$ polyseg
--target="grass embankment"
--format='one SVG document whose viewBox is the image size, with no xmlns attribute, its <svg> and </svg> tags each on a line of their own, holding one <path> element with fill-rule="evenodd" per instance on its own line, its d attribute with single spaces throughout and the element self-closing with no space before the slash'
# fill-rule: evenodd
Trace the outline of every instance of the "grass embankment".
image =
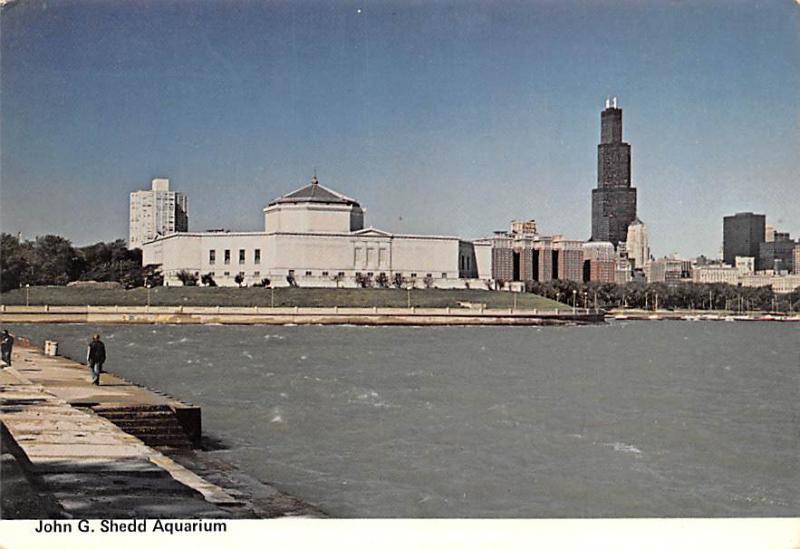
<svg viewBox="0 0 800 549">
<path fill-rule="evenodd" d="M 491 309 L 512 307 L 516 298 L 516 309 L 570 309 L 568 306 L 534 294 L 473 290 L 419 289 L 412 290 L 394 289 L 277 288 L 273 290 L 262 288 L 157 287 L 150 290 L 150 306 L 254 306 L 269 307 L 274 296 L 274 307 L 408 307 L 409 298 L 412 306 L 427 308 L 459 307 L 459 302 L 480 303 Z M 147 291 L 144 287 L 130 290 L 62 287 L 32 287 L 28 289 L 29 305 L 100 305 L 141 306 L 147 304 Z M 26 305 L 26 288 L 0 294 L 0 303 L 7 305 Z"/>
</svg>

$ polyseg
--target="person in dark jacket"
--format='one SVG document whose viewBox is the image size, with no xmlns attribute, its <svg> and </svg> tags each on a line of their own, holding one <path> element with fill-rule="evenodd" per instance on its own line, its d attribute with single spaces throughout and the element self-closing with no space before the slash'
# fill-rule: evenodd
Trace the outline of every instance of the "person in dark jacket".
<svg viewBox="0 0 800 549">
<path fill-rule="evenodd" d="M 4 367 L 11 366 L 11 356 L 14 342 L 14 338 L 9 334 L 8 330 L 3 330 L 0 343 L 0 349 L 1 359 L 4 364 L 1 366 Z"/>
<path fill-rule="evenodd" d="M 89 344 L 87 352 L 87 362 L 92 371 L 92 383 L 99 386 L 100 374 L 104 363 L 106 359 L 106 353 L 104 344 L 100 339 L 100 334 L 95 334 Z"/>
</svg>

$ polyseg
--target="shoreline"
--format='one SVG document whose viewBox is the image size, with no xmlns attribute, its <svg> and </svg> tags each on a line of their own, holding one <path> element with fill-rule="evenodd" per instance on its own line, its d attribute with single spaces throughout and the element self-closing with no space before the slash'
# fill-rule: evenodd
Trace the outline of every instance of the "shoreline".
<svg viewBox="0 0 800 549">
<path fill-rule="evenodd" d="M 655 311 L 636 309 L 609 309 L 607 313 L 607 319 L 614 320 L 631 320 L 642 321 L 651 320 L 660 321 L 664 320 L 683 321 L 724 321 L 731 322 L 735 321 L 756 322 L 800 322 L 800 313 L 789 314 L 764 311 L 756 311 L 742 312 L 723 310 L 659 310 Z"/>
<path fill-rule="evenodd" d="M 252 519 L 294 516 L 323 518 L 327 515 L 317 508 L 252 477 L 200 445 L 200 432 L 194 433 L 179 420 L 178 408 L 191 411 L 198 431 L 200 427 L 200 408 L 132 383 L 106 371 L 99 387 L 90 384 L 86 366 L 60 356 L 49 356 L 20 338 L 10 367 L 0 370 L 0 428 L 2 436 L 2 518 L 37 519 L 64 518 L 209 518 Z"/>
<path fill-rule="evenodd" d="M 0 322 L 11 323 L 161 324 L 172 324 L 327 325 L 414 326 L 443 325 L 447 326 L 504 325 L 537 326 L 600 323 L 605 321 L 606 312 L 602 310 L 584 309 L 567 310 L 559 309 L 520 309 L 456 308 L 326 307 L 219 307 L 169 306 L 34 306 L 0 305 Z"/>
</svg>

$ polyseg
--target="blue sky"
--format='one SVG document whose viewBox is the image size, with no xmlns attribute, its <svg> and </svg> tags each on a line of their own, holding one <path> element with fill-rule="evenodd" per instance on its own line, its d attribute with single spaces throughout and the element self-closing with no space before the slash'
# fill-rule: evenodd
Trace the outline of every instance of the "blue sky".
<svg viewBox="0 0 800 549">
<path fill-rule="evenodd" d="M 472 239 L 505 228 L 512 218 L 536 218 L 542 232 L 586 239 L 590 233 L 590 194 L 595 185 L 599 116 L 606 95 L 617 95 L 624 112 L 624 138 L 632 145 L 634 186 L 639 189 L 639 215 L 649 226 L 654 254 L 718 255 L 724 215 L 744 210 L 765 213 L 770 223 L 800 238 L 800 5 L 793 0 L 747 1 L 443 1 L 279 2 L 247 1 L 18 1 L 4 6 L 0 18 L 0 117 L 0 229 L 29 236 L 57 232 L 79 244 L 127 237 L 128 192 L 147 187 L 152 176 L 170 177 L 174 189 L 189 193 L 190 230 L 224 227 L 236 230 L 262 230 L 262 208 L 272 199 L 307 183 L 316 167 L 321 183 L 359 200 L 367 209 L 367 224 L 397 232 L 455 234 Z"/>
</svg>

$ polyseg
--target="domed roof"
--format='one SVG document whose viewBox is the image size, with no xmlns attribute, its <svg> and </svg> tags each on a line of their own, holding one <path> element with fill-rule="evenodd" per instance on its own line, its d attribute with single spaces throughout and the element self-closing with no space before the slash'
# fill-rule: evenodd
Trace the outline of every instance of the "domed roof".
<svg viewBox="0 0 800 549">
<path fill-rule="evenodd" d="M 315 175 L 311 180 L 310 184 L 285 195 L 271 202 L 269 206 L 277 204 L 299 203 L 345 204 L 360 207 L 358 202 L 339 193 L 320 185 Z"/>
</svg>

